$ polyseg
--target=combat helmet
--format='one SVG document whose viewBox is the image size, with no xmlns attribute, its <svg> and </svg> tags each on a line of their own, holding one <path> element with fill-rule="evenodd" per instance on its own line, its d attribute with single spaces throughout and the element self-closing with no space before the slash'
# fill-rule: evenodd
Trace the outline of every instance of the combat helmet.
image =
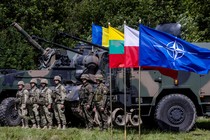
<svg viewBox="0 0 210 140">
<path fill-rule="evenodd" d="M 25 85 L 23 81 L 19 81 L 17 85 L 23 85 L 24 86 Z"/>
<path fill-rule="evenodd" d="M 61 82 L 61 77 L 59 76 L 54 76 L 54 81 L 55 81 L 57 80 Z"/>
<path fill-rule="evenodd" d="M 103 81 L 103 76 L 100 74 L 96 74 L 95 77 L 96 81 L 97 80 Z"/>
<path fill-rule="evenodd" d="M 37 84 L 37 79 L 33 79 L 35 78 L 31 79 L 30 83 L 34 83 Z"/>
<path fill-rule="evenodd" d="M 44 84 L 48 84 L 48 80 L 46 79 L 41 79 L 41 84 L 44 83 Z"/>
<path fill-rule="evenodd" d="M 82 74 L 81 77 L 81 79 L 85 79 L 88 80 L 89 78 L 88 74 Z"/>
</svg>

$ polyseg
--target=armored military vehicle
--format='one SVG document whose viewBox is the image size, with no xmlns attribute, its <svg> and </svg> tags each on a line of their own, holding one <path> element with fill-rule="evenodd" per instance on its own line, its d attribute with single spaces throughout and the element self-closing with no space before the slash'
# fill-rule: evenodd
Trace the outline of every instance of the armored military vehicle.
<svg viewBox="0 0 210 140">
<path fill-rule="evenodd" d="M 179 72 L 152 68 L 130 69 L 111 69 L 111 75 L 108 66 L 108 50 L 101 47 L 97 47 L 93 44 L 85 44 L 73 49 L 67 47 L 56 43 L 52 43 L 59 48 L 43 48 L 29 35 L 16 23 L 12 24 L 19 32 L 25 36 L 29 43 L 40 51 L 42 55 L 39 59 L 40 65 L 39 69 L 35 70 L 22 71 L 10 70 L 6 71 L 0 78 L 1 85 L 0 92 L 1 90 L 0 120 L 2 124 L 11 126 L 12 125 L 17 125 L 20 123 L 20 119 L 15 108 L 15 94 L 17 90 L 17 81 L 22 80 L 28 83 L 32 77 L 38 79 L 44 78 L 48 79 L 50 86 L 53 86 L 53 77 L 56 75 L 60 75 L 66 83 L 66 87 L 68 91 L 66 102 L 67 109 L 66 113 L 67 116 L 72 115 L 68 119 L 76 118 L 79 119 L 77 107 L 79 98 L 78 93 L 81 85 L 80 80 L 80 76 L 84 73 L 89 74 L 91 83 L 94 84 L 94 76 L 96 73 L 100 73 L 104 75 L 105 79 L 104 81 L 111 89 L 112 96 L 108 97 L 112 100 L 112 105 L 111 120 L 115 126 L 123 126 L 125 123 L 129 126 L 139 126 L 139 115 L 138 103 L 141 102 L 141 116 L 143 120 L 150 119 L 155 120 L 160 128 L 164 130 L 181 131 L 188 131 L 192 129 L 195 123 L 197 116 L 208 116 L 210 113 L 210 108 L 209 104 L 210 100 L 210 87 L 209 83 L 210 75 L 199 75 L 194 73 L 178 71 Z M 126 117 L 124 114 L 124 93 L 126 87 Z M 199 44 L 196 44 L 202 47 L 208 47 L 210 44 L 206 43 Z M 70 35 L 64 33 L 65 37 L 70 37 Z M 139 89 L 141 95 L 139 100 Z M 124 86 L 124 81 L 126 81 L 126 85 Z M 170 76 L 172 74 L 176 76 Z M 71 122 L 75 121 L 69 120 Z"/>
</svg>

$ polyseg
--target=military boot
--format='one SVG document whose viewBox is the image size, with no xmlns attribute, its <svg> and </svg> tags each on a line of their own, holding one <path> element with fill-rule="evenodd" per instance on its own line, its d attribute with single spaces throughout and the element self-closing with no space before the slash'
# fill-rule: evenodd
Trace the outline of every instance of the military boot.
<svg viewBox="0 0 210 140">
<path fill-rule="evenodd" d="M 66 125 L 63 125 L 62 129 L 65 130 L 66 129 Z"/>
<path fill-rule="evenodd" d="M 40 129 L 40 123 L 37 123 L 37 128 Z"/>
<path fill-rule="evenodd" d="M 48 128 L 48 129 L 52 129 L 52 128 L 51 124 Z"/>
<path fill-rule="evenodd" d="M 32 128 L 37 128 L 35 123 L 34 125 L 33 123 Z"/>
<path fill-rule="evenodd" d="M 26 118 L 25 123 L 25 128 L 29 128 L 28 124 L 28 120 Z"/>
<path fill-rule="evenodd" d="M 41 129 L 47 129 L 47 126 L 45 126 Z"/>
<path fill-rule="evenodd" d="M 22 122 L 22 128 L 25 128 L 25 124 L 23 119 Z"/>
<path fill-rule="evenodd" d="M 61 124 L 58 124 L 58 125 L 57 129 L 61 129 Z"/>
</svg>

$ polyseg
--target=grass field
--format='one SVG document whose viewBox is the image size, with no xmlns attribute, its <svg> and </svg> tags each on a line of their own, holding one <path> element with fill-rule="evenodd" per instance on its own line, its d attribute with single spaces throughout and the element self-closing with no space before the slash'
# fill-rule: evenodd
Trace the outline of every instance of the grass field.
<svg viewBox="0 0 210 140">
<path fill-rule="evenodd" d="M 96 129 L 91 131 L 89 130 L 74 128 L 69 128 L 65 130 L 58 130 L 54 129 L 50 130 L 28 129 L 23 129 L 19 127 L 0 127 L 0 140 L 107 140 L 111 139 L 116 140 L 123 140 L 124 138 L 124 130 L 115 129 L 113 130 L 113 134 L 112 138 L 111 135 L 110 131 L 104 132 L 99 131 L 96 127 Z M 163 132 L 158 129 L 147 129 L 142 126 L 141 136 L 141 140 L 210 140 L 210 119 L 203 118 L 199 118 L 196 124 L 196 126 L 195 130 L 193 130 L 187 133 L 183 133 Z M 139 139 L 137 130 L 129 129 L 128 128 L 127 135 L 127 140 L 137 140 Z"/>
</svg>

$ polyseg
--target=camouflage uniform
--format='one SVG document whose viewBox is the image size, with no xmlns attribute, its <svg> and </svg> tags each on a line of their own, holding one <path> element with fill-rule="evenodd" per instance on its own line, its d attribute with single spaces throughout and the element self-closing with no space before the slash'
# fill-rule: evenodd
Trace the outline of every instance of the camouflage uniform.
<svg viewBox="0 0 210 140">
<path fill-rule="evenodd" d="M 40 91 L 37 87 L 36 84 L 37 84 L 37 80 L 36 79 L 32 79 L 30 82 L 30 84 L 34 83 L 35 84 L 34 87 L 31 88 L 29 92 L 28 108 L 29 113 L 29 117 L 33 125 L 32 127 L 34 128 L 38 127 L 39 129 L 40 127 L 40 123 L 39 110 L 38 112 L 39 104 L 38 106 Z M 37 123 L 37 126 L 36 125 Z"/>
<path fill-rule="evenodd" d="M 46 79 L 42 79 L 41 81 L 41 85 L 42 84 L 46 85 L 42 87 L 41 90 L 39 100 L 40 111 L 40 115 L 42 123 L 42 124 L 44 127 L 42 128 L 46 128 L 47 122 L 50 130 L 52 127 L 52 119 L 51 112 L 48 110 L 50 109 L 52 104 L 52 100 L 51 96 L 52 94 L 52 90 L 47 87 L 48 81 Z"/>
<path fill-rule="evenodd" d="M 93 121 L 94 122 L 92 117 L 91 114 L 90 110 L 92 109 L 88 108 L 87 107 L 87 106 L 91 107 L 93 96 L 93 88 L 91 84 L 87 82 L 88 78 L 88 75 L 87 74 L 83 74 L 81 77 L 82 80 L 86 80 L 85 84 L 83 81 L 83 85 L 82 85 L 79 93 L 80 95 L 79 94 L 80 102 L 80 106 L 83 112 L 84 117 L 87 130 L 88 129 L 92 129 L 93 125 Z"/>
<path fill-rule="evenodd" d="M 93 100 L 95 111 L 97 115 L 95 115 L 96 119 L 100 120 L 99 121 L 99 124 L 100 130 L 107 129 L 107 121 L 108 117 L 106 113 L 105 114 L 106 109 L 105 111 L 107 99 L 107 95 L 109 91 L 107 87 L 106 87 L 103 82 L 102 84 L 103 78 L 103 76 L 99 74 L 97 74 L 96 77 L 97 83 L 98 83 L 95 91 Z"/>
<path fill-rule="evenodd" d="M 65 129 L 66 125 L 66 118 L 64 112 L 65 110 L 64 103 L 66 95 L 66 90 L 64 86 L 60 83 L 61 81 L 61 77 L 59 76 L 55 76 L 54 79 L 54 81 L 59 81 L 59 83 L 57 83 L 55 89 L 53 93 L 55 95 L 53 95 L 55 99 L 54 100 L 54 106 L 53 108 L 55 117 L 57 121 L 58 125 L 58 129 L 62 128 L 61 127 L 61 122 L 62 120 L 63 129 Z"/>
<path fill-rule="evenodd" d="M 28 99 L 28 94 L 29 94 L 28 90 L 27 90 L 24 88 L 24 82 L 23 81 L 19 81 L 18 84 L 19 85 L 17 86 L 22 85 L 23 87 L 21 90 L 20 88 L 16 95 L 17 103 L 18 114 L 21 116 L 22 126 L 22 127 L 26 127 L 26 128 L 28 127 L 28 123 L 27 112 L 26 103 Z"/>
</svg>

